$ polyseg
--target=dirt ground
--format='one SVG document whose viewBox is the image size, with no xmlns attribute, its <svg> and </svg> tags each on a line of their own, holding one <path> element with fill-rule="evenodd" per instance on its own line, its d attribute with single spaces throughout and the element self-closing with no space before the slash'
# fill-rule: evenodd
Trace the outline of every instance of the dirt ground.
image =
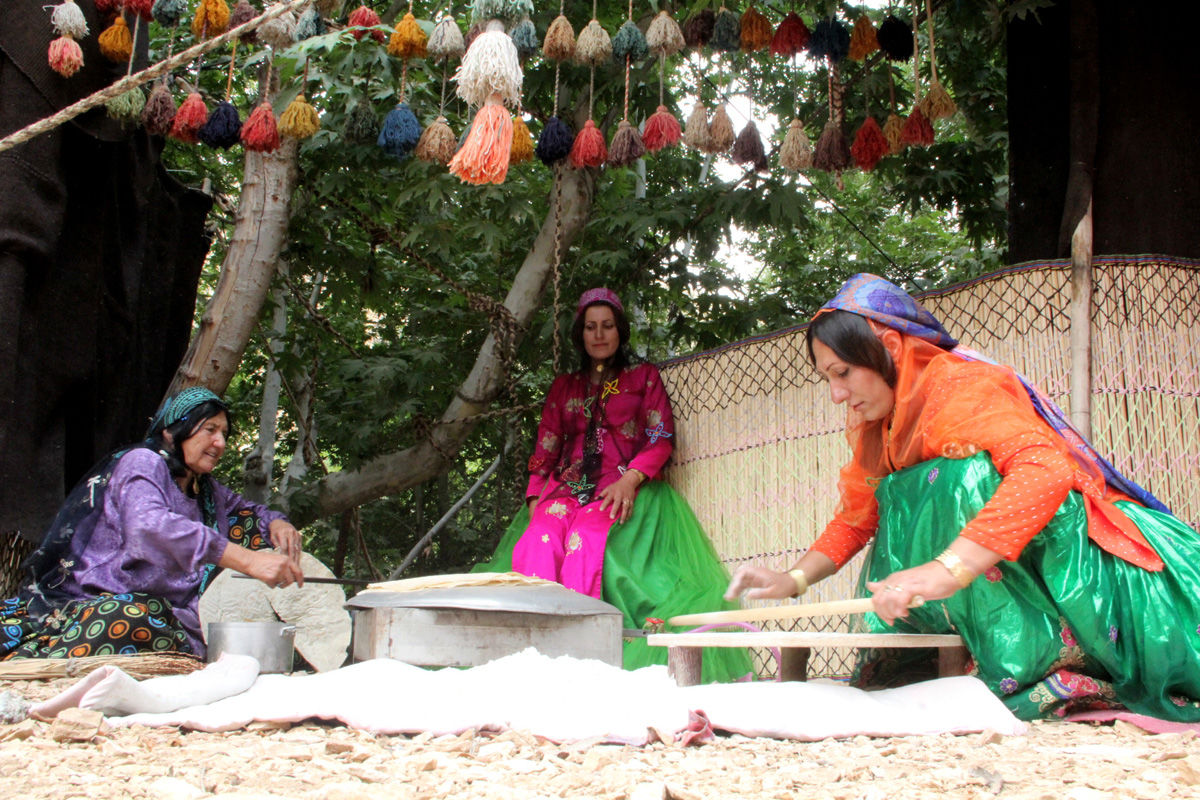
<svg viewBox="0 0 1200 800">
<path fill-rule="evenodd" d="M 875 739 L 864 737 L 808 743 L 728 736 L 691 746 L 660 742 L 639 748 L 584 742 L 557 745 L 518 731 L 492 735 L 470 731 L 458 736 L 377 736 L 326 723 L 269 726 L 222 735 L 147 728 L 97 729 L 95 717 L 70 727 L 31 720 L 0 726 L 0 798 L 153 798 L 157 800 L 189 800 L 216 795 L 231 799 L 290 798 L 345 800 L 356 798 L 487 798 L 491 800 L 568 797 L 639 800 L 718 798 L 879 798 L 1040 798 L 1067 799 L 1200 797 L 1200 744 L 1193 733 L 1151 735 L 1125 723 L 1098 726 L 1057 722 L 1034 723 L 1026 736 L 1011 737 L 990 733 Z M 0 690 L 9 689 L 32 701 L 48 698 L 75 681 L 73 680 L 0 682 Z"/>
</svg>

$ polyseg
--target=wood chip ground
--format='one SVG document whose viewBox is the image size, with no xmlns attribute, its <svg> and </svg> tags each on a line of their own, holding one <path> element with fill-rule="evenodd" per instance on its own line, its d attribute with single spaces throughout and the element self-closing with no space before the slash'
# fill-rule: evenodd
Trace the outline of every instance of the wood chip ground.
<svg viewBox="0 0 1200 800">
<path fill-rule="evenodd" d="M 1042 798 L 1057 800 L 1200 797 L 1200 743 L 1193 734 L 1149 735 L 1128 724 L 1095 725 L 1054 722 L 1035 723 L 1025 737 L 1006 737 L 994 733 L 875 739 L 865 737 L 807 743 L 723 736 L 702 745 L 684 748 L 661 742 L 638 748 L 583 742 L 560 746 L 516 730 L 492 736 L 470 732 L 457 736 L 377 736 L 332 724 L 264 725 L 233 733 L 213 734 L 149 728 L 113 729 L 84 714 L 58 726 L 31 720 L 0 727 L 0 798 L 153 798 L 157 800 L 189 800 L 217 795 L 230 800 L 297 798 L 316 800 L 483 798 L 498 800 L 571 797 L 610 800 L 698 800 L 736 798 L 827 800 L 895 800 L 899 798 Z M 0 682 L 31 700 L 45 699 L 71 684 L 72 680 Z"/>
</svg>

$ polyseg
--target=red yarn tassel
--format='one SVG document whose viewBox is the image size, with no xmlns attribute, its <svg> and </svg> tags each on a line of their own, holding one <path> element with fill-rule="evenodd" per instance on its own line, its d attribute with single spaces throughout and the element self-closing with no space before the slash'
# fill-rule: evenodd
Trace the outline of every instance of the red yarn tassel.
<svg viewBox="0 0 1200 800">
<path fill-rule="evenodd" d="M 64 77 L 70 77 L 78 71 L 83 65 L 83 55 L 82 50 L 78 43 L 68 36 L 63 36 L 52 41 L 49 46 L 48 59 L 50 67 L 56 72 Z"/>
<path fill-rule="evenodd" d="M 659 105 L 655 113 L 648 118 L 645 124 L 642 136 L 642 140 L 647 151 L 654 152 L 675 144 L 680 140 L 682 133 L 680 124 L 664 105 Z"/>
<path fill-rule="evenodd" d="M 264 101 L 253 110 L 242 127 L 240 133 L 241 140 L 246 149 L 261 152 L 272 152 L 279 147 L 280 137 L 277 124 L 273 110 L 269 102 Z"/>
<path fill-rule="evenodd" d="M 385 41 L 385 35 L 383 31 L 377 28 L 381 23 L 379 14 L 364 4 L 350 13 L 348 21 L 348 26 L 356 28 L 352 33 L 356 41 L 361 41 L 364 36 L 368 34 L 377 41 L 381 43 Z M 374 30 L 365 30 L 372 27 Z"/>
<path fill-rule="evenodd" d="M 794 12 L 790 12 L 785 17 L 776 30 L 770 44 L 770 51 L 772 55 L 787 57 L 793 56 L 803 51 L 810 37 L 811 33 L 800 17 Z"/>
<path fill-rule="evenodd" d="M 584 128 L 576 137 L 569 155 L 570 163 L 576 168 L 601 166 L 608 158 L 607 147 L 603 135 L 592 120 L 588 120 Z"/>
<path fill-rule="evenodd" d="M 175 115 L 170 132 L 171 137 L 189 144 L 196 144 L 198 140 L 198 131 L 207 122 L 208 110 L 200 94 L 192 91 L 181 105 Z"/>
<path fill-rule="evenodd" d="M 851 154 L 856 164 L 865 171 L 872 171 L 879 160 L 889 152 L 889 146 L 881 128 L 873 117 L 868 117 L 856 134 L 854 142 L 851 147 Z"/>
<path fill-rule="evenodd" d="M 934 143 L 934 132 L 931 124 L 919 108 L 914 108 L 904 124 L 901 134 L 901 140 L 903 144 L 914 146 L 928 146 Z"/>
</svg>

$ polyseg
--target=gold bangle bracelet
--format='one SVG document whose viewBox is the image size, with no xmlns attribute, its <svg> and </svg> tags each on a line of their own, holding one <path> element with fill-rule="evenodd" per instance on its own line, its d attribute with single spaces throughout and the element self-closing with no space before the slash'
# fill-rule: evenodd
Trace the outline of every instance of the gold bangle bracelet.
<svg viewBox="0 0 1200 800">
<path fill-rule="evenodd" d="M 959 556 L 948 548 L 937 556 L 934 560 L 941 564 L 949 571 L 960 587 L 965 588 L 977 577 L 977 573 L 968 568 Z"/>
<path fill-rule="evenodd" d="M 790 596 L 798 597 L 804 594 L 807 590 L 809 584 L 806 573 L 800 568 L 789 570 L 788 575 L 792 578 L 796 585 L 796 591 Z"/>
</svg>

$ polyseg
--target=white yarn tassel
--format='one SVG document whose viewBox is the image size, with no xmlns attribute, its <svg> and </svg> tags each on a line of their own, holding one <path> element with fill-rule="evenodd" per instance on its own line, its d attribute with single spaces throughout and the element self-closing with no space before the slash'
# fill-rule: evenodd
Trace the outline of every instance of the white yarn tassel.
<svg viewBox="0 0 1200 800">
<path fill-rule="evenodd" d="M 427 44 L 427 51 L 430 57 L 436 60 L 445 60 L 462 57 L 466 49 L 463 34 L 454 19 L 450 15 L 445 15 L 437 22 Z"/>
<path fill-rule="evenodd" d="M 468 48 L 454 77 L 458 84 L 457 95 L 473 106 L 481 106 L 492 94 L 498 94 L 503 102 L 510 107 L 517 107 L 520 101 L 523 72 L 519 62 L 516 46 L 509 35 L 503 31 L 503 23 L 493 20 L 488 25 L 488 29 L 476 37 Z"/>
<path fill-rule="evenodd" d="M 88 25 L 82 10 L 71 0 L 65 2 L 53 8 L 51 22 L 59 36 L 68 36 L 75 40 L 80 40 L 88 34 Z"/>
<path fill-rule="evenodd" d="M 671 56 L 683 49 L 685 45 L 685 40 L 677 22 L 664 10 L 659 13 L 651 23 L 646 33 L 646 39 L 649 50 L 656 55 Z"/>
</svg>

